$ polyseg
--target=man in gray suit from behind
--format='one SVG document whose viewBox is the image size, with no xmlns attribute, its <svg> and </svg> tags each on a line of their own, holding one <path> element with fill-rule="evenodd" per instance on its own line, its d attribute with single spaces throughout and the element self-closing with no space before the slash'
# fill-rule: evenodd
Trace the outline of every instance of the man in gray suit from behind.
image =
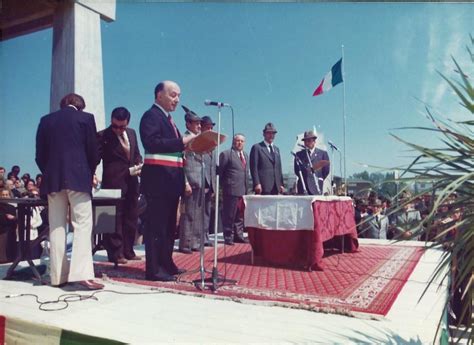
<svg viewBox="0 0 474 345">
<path fill-rule="evenodd" d="M 184 212 L 181 216 L 180 222 L 179 251 L 186 254 L 199 250 L 201 233 L 203 230 L 203 216 L 204 212 L 202 196 L 202 163 L 203 155 L 188 151 L 185 154 L 184 172 L 185 174 L 185 194 L 182 200 L 184 203 Z M 201 130 L 200 117 L 192 111 L 183 106 L 185 112 L 185 119 L 187 131 L 185 132 L 184 136 L 199 134 Z"/>
<path fill-rule="evenodd" d="M 222 216 L 225 244 L 230 245 L 237 243 L 248 243 L 247 239 L 243 237 L 243 229 L 244 225 L 243 218 L 243 203 L 242 196 L 247 194 L 249 174 L 248 155 L 243 151 L 245 142 L 245 137 L 241 134 L 236 134 L 233 139 L 233 144 L 231 149 L 222 152 L 219 157 L 219 172 L 222 183 L 223 193 L 223 218 Z"/>
<path fill-rule="evenodd" d="M 267 123 L 263 130 L 264 141 L 254 145 L 251 149 L 250 156 L 250 169 L 253 181 L 254 190 L 256 194 L 269 195 L 275 195 L 285 192 L 282 169 L 281 158 L 279 148 L 275 146 L 273 142 L 277 132 L 275 126 L 271 123 Z"/>
</svg>

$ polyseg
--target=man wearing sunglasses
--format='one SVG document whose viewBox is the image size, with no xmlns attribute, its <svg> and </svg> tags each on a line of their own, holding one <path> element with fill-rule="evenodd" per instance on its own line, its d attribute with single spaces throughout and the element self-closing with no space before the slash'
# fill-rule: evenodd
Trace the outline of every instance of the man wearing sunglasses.
<svg viewBox="0 0 474 345">
<path fill-rule="evenodd" d="M 111 125 L 104 130 L 98 133 L 98 138 L 100 158 L 103 162 L 103 166 L 102 187 L 108 189 L 121 189 L 121 194 L 124 199 L 119 216 L 117 218 L 115 233 L 109 234 L 104 234 L 104 245 L 107 251 L 109 261 L 119 264 L 126 264 L 128 260 L 142 260 L 135 253 L 133 248 L 138 222 L 138 208 L 139 186 L 138 176 L 141 170 L 142 157 L 140 154 L 136 132 L 128 126 L 130 119 L 130 113 L 125 107 L 118 107 L 113 110 L 111 116 Z"/>
</svg>

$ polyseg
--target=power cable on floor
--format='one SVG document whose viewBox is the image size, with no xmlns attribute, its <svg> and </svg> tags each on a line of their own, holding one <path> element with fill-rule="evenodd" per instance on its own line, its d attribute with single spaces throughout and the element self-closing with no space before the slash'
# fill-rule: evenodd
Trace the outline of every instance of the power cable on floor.
<svg viewBox="0 0 474 345">
<path fill-rule="evenodd" d="M 138 292 L 123 292 L 112 290 L 99 290 L 89 294 L 69 293 L 60 295 L 56 300 L 40 301 L 39 296 L 35 294 L 26 293 L 24 294 L 14 294 L 6 295 L 5 298 L 31 297 L 35 298 L 35 300 L 38 305 L 39 310 L 44 311 L 58 311 L 66 309 L 69 307 L 69 303 L 82 301 L 89 300 L 93 300 L 98 301 L 97 294 L 102 293 L 113 293 L 123 295 L 151 295 L 164 293 L 164 291 Z M 50 306 L 60 305 L 60 307 L 52 307 Z"/>
</svg>

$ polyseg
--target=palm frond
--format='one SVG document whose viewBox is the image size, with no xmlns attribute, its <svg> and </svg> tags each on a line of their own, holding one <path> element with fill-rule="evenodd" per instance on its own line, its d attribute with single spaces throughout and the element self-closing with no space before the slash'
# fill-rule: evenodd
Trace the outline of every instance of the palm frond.
<svg viewBox="0 0 474 345">
<path fill-rule="evenodd" d="M 430 106 L 424 102 L 426 117 L 431 123 L 430 127 L 417 126 L 396 128 L 396 130 L 414 130 L 434 133 L 441 143 L 440 147 L 434 148 L 408 141 L 397 135 L 391 133 L 391 136 L 403 144 L 416 154 L 396 182 L 402 182 L 407 186 L 420 181 L 431 182 L 431 188 L 411 196 L 402 202 L 393 202 L 394 206 L 387 212 L 388 216 L 396 214 L 406 205 L 425 193 L 429 193 L 432 198 L 431 206 L 427 215 L 419 224 L 413 226 L 412 238 L 423 234 L 434 242 L 426 243 L 426 248 L 445 248 L 422 296 L 430 285 L 449 281 L 451 292 L 461 290 L 462 311 L 457 311 L 457 324 L 466 319 L 471 323 L 471 328 L 468 343 L 472 343 L 474 338 L 472 327 L 472 293 L 474 282 L 474 142 L 473 134 L 474 120 L 460 121 L 443 120 L 436 116 Z M 453 56 L 456 75 L 456 80 L 437 72 L 454 92 L 461 106 L 474 115 L 474 89 L 470 77 Z M 474 44 L 474 38 L 470 34 L 470 45 L 466 48 L 474 64 L 474 56 L 471 49 Z M 401 191 L 396 197 L 403 195 Z"/>
</svg>

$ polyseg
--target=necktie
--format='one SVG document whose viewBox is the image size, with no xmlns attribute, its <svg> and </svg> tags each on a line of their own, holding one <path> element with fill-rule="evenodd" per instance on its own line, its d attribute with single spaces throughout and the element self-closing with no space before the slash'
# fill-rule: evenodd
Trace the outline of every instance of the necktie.
<svg viewBox="0 0 474 345">
<path fill-rule="evenodd" d="M 272 145 L 269 145 L 270 152 L 273 159 L 275 158 L 275 153 Z"/>
<path fill-rule="evenodd" d="M 119 140 L 126 154 L 127 159 L 130 160 L 130 146 L 128 142 L 127 138 L 126 138 L 124 133 L 123 133 L 119 135 Z"/>
<path fill-rule="evenodd" d="M 176 138 L 179 138 L 179 136 L 177 128 L 174 121 L 173 120 L 173 119 L 169 113 L 168 115 L 168 119 L 170 123 L 173 128 L 174 132 L 176 136 Z"/>
<path fill-rule="evenodd" d="M 242 152 L 240 152 L 239 155 L 242 165 L 242 166 L 245 170 L 246 166 L 246 162 L 244 156 Z"/>
</svg>

